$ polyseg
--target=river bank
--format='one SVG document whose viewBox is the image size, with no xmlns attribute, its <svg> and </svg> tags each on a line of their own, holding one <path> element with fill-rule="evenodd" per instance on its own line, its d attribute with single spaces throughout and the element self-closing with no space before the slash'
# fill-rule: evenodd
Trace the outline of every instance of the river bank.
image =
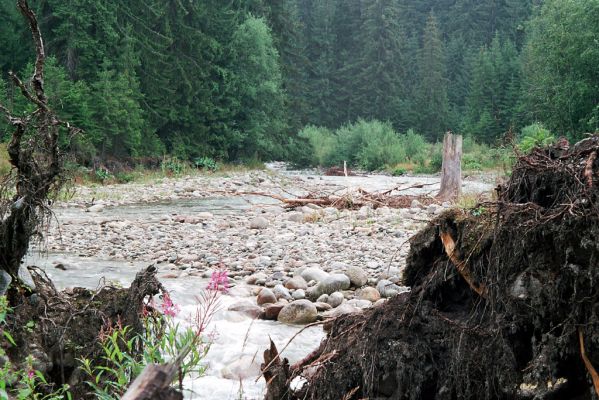
<svg viewBox="0 0 599 400">
<path fill-rule="evenodd" d="M 157 265 L 160 279 L 173 293 L 173 298 L 182 305 L 181 321 L 193 312 L 196 296 L 205 286 L 214 268 L 226 268 L 233 289 L 222 298 L 221 311 L 216 315 L 212 328 L 217 334 L 206 361 L 209 368 L 206 376 L 189 383 L 196 389 L 193 399 L 220 399 L 239 398 L 239 389 L 243 392 L 242 398 L 260 398 L 264 385 L 263 381 L 255 382 L 263 350 L 267 347 L 269 334 L 280 348 L 299 330 L 298 326 L 252 318 L 263 315 L 273 302 L 278 303 L 278 311 L 297 300 L 302 300 L 312 315 L 312 307 L 317 308 L 317 318 L 340 312 L 357 312 L 405 289 L 400 282 L 408 247 L 407 240 L 433 216 L 449 205 L 423 206 L 417 202 L 407 209 L 372 208 L 366 207 L 356 210 L 340 210 L 307 206 L 295 211 L 287 211 L 275 200 L 262 196 L 242 196 L 238 193 L 258 193 L 294 196 L 323 193 L 342 193 L 360 188 L 373 191 L 424 184 L 430 185 L 403 193 L 421 195 L 438 190 L 438 177 L 329 177 L 272 170 L 244 172 L 223 176 L 194 176 L 163 180 L 153 183 L 79 187 L 72 200 L 54 205 L 57 221 L 48 228 L 45 248 L 48 257 L 33 256 L 28 262 L 42 264 L 59 286 L 88 285 L 96 288 L 100 275 L 127 286 L 137 269 L 149 264 Z M 302 358 L 317 346 L 324 334 L 320 327 L 314 327 L 295 339 L 283 355 L 293 362 Z M 490 190 L 493 185 L 468 180 L 463 187 L 465 192 L 478 193 Z M 329 287 L 323 287 L 325 278 L 330 278 Z"/>
</svg>

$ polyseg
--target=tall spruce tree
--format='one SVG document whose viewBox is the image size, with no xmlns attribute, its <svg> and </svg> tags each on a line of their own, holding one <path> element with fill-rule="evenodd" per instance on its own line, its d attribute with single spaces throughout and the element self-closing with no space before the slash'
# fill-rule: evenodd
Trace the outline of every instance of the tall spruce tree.
<svg viewBox="0 0 599 400">
<path fill-rule="evenodd" d="M 541 6 L 540 11 L 531 22 L 528 28 L 528 36 L 523 59 L 523 71 L 524 75 L 523 94 L 529 122 L 540 121 L 557 134 L 569 134 L 577 136 L 584 132 L 593 131 L 599 128 L 599 70 L 599 49 L 597 42 L 599 35 L 599 25 L 596 17 L 599 13 L 599 0 L 578 1 L 574 0 L 548 0 Z"/>
<path fill-rule="evenodd" d="M 419 82 L 416 88 L 415 99 L 418 112 L 416 124 L 418 130 L 431 140 L 439 140 L 445 131 L 449 128 L 448 117 L 449 108 L 447 92 L 447 85 L 444 48 L 437 22 L 435 15 L 431 12 L 427 21 L 423 36 L 422 46 L 418 54 Z"/>
<path fill-rule="evenodd" d="M 286 143 L 283 107 L 284 98 L 281 86 L 282 80 L 277 51 L 274 46 L 270 30 L 261 18 L 250 17 L 238 27 L 232 38 L 231 48 L 232 66 L 236 91 L 239 95 L 239 108 L 235 118 L 237 122 L 236 128 L 239 134 L 237 143 L 231 143 L 231 155 L 235 157 L 242 156 L 260 159 L 269 159 L 281 156 Z"/>
<path fill-rule="evenodd" d="M 472 69 L 472 75 L 464 124 L 464 132 L 478 139 L 489 143 L 500 137 L 511 128 L 515 119 L 515 108 L 517 104 L 519 93 L 519 73 L 518 52 L 510 40 L 502 41 L 497 34 L 489 47 L 482 47 L 473 62 Z"/>
<path fill-rule="evenodd" d="M 405 56 L 405 36 L 399 22 L 399 11 L 396 0 L 373 0 L 364 9 L 364 21 L 360 29 L 361 37 L 359 44 L 360 48 L 353 87 L 355 91 L 354 98 L 354 112 L 356 116 L 370 119 L 387 120 L 393 121 L 397 127 L 405 128 L 405 118 L 402 114 L 402 100 L 405 96 L 404 84 L 405 80 L 404 68 Z"/>
</svg>

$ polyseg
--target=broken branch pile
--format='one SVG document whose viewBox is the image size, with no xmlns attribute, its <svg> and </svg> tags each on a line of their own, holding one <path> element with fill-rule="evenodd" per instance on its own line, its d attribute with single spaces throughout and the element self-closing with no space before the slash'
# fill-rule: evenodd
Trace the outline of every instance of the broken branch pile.
<svg viewBox="0 0 599 400">
<path fill-rule="evenodd" d="M 287 197 L 280 195 L 270 193 L 256 192 L 215 192 L 220 194 L 225 193 L 229 195 L 252 196 L 257 196 L 268 197 L 280 201 L 285 208 L 293 209 L 304 206 L 308 204 L 313 204 L 323 207 L 333 207 L 339 209 L 358 209 L 364 206 L 368 206 L 375 209 L 380 207 L 401 208 L 407 208 L 411 207 L 412 201 L 417 200 L 424 205 L 428 205 L 437 202 L 434 197 L 425 195 L 407 195 L 398 193 L 412 189 L 420 189 L 426 186 L 436 185 L 436 183 L 431 184 L 417 184 L 406 187 L 398 187 L 379 192 L 369 192 L 360 188 L 352 191 L 348 190 L 341 194 L 337 193 L 332 194 L 322 193 L 311 193 L 303 197 Z"/>
<path fill-rule="evenodd" d="M 518 160 L 509 182 L 498 189 L 498 201 L 479 205 L 471 211 L 451 210 L 441 215 L 412 239 L 403 281 L 413 289 L 363 314 L 339 317 L 311 359 L 320 361 L 289 369 L 287 384 L 296 376 L 303 376 L 308 382 L 298 391 L 289 391 L 291 399 L 496 399 L 593 399 L 599 394 L 599 378 L 594 367 L 599 366 L 599 222 L 599 163 L 596 156 L 599 151 L 599 136 L 593 136 L 569 148 L 537 149 Z"/>
</svg>

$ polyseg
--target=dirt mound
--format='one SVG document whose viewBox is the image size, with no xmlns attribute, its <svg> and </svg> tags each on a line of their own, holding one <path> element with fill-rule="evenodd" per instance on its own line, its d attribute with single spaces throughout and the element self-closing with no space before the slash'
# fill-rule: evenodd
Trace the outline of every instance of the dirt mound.
<svg viewBox="0 0 599 400">
<path fill-rule="evenodd" d="M 534 150 L 532 154 L 519 158 L 508 184 L 498 187 L 498 202 L 477 205 L 473 210 L 446 212 L 413 238 L 404 278 L 411 291 L 363 314 L 338 318 L 318 350 L 305 360 L 289 368 L 287 383 L 300 374 L 308 380 L 301 390 L 289 393 L 289 398 L 314 399 L 551 399 L 596 398 L 592 377 L 599 363 L 599 276 L 599 137 L 594 136 L 573 146 Z"/>
</svg>

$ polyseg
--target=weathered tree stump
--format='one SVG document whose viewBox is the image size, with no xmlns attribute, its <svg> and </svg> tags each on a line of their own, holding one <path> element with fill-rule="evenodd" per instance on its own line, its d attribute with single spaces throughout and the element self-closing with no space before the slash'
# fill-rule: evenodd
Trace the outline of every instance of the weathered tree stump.
<svg viewBox="0 0 599 400">
<path fill-rule="evenodd" d="M 437 197 L 440 201 L 452 201 L 458 198 L 461 193 L 461 168 L 462 146 L 462 135 L 455 135 L 448 131 L 444 136 L 443 149 L 442 176 L 441 181 L 441 187 Z"/>
</svg>

